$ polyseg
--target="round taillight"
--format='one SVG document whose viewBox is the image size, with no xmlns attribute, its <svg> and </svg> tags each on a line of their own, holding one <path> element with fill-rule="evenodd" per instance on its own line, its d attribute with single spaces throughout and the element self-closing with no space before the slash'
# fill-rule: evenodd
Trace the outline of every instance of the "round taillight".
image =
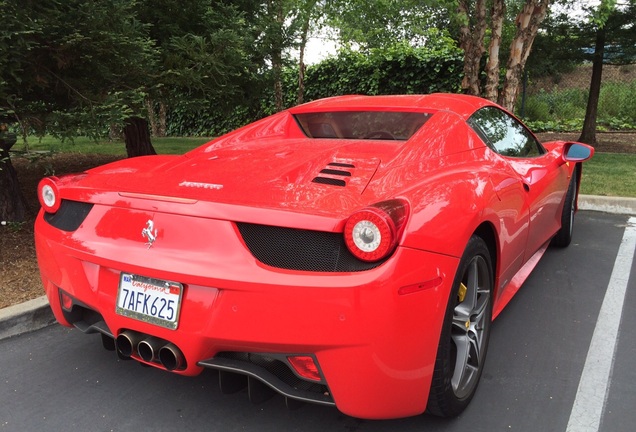
<svg viewBox="0 0 636 432">
<path fill-rule="evenodd" d="M 344 232 L 345 243 L 353 255 L 361 260 L 369 262 L 379 261 L 391 254 L 397 245 L 400 236 L 404 228 L 408 212 L 408 205 L 406 201 L 398 199 L 378 203 L 354 213 L 345 223 Z"/>
<path fill-rule="evenodd" d="M 57 187 L 56 182 L 57 178 L 53 177 L 48 177 L 41 180 L 38 189 L 38 196 L 40 203 L 45 211 L 49 213 L 55 213 L 59 209 L 61 202 L 59 195 L 59 191 Z"/>
<path fill-rule="evenodd" d="M 388 255 L 392 250 L 396 242 L 396 230 L 393 222 L 388 215 L 378 209 L 370 208 L 358 212 L 352 215 L 346 223 L 344 233 L 346 245 L 353 255 L 359 259 L 368 262 L 377 261 Z"/>
</svg>

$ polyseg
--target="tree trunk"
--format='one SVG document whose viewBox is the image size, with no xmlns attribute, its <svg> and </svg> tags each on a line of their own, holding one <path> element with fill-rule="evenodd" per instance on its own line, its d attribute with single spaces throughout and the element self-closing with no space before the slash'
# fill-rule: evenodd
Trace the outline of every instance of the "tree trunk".
<svg viewBox="0 0 636 432">
<path fill-rule="evenodd" d="M 309 27 L 309 23 L 310 17 L 308 13 L 303 22 L 301 37 L 301 40 L 299 48 L 299 67 L 298 86 L 297 103 L 302 104 L 304 100 L 304 96 L 305 84 L 304 80 L 305 76 L 305 65 L 304 61 L 305 51 L 307 42 Z"/>
<path fill-rule="evenodd" d="M 520 86 L 522 73 L 529 55 L 539 27 L 545 17 L 548 6 L 552 0 L 527 0 L 523 8 L 517 17 L 516 22 L 517 30 L 516 35 L 512 42 L 510 52 L 504 84 L 499 100 L 500 104 L 510 111 L 514 109 Z"/>
<path fill-rule="evenodd" d="M 603 64 L 604 50 L 606 35 L 605 25 L 597 30 L 591 81 L 585 118 L 582 133 L 578 141 L 593 145 L 597 145 L 596 134 L 596 129 L 598 105 L 600 94 Z"/>
<path fill-rule="evenodd" d="M 316 8 L 317 0 L 306 0 L 302 2 L 301 13 L 302 22 L 301 33 L 301 39 L 299 47 L 299 65 L 298 88 L 297 103 L 300 104 L 304 102 L 305 80 L 306 65 L 305 64 L 305 54 L 311 22 L 315 12 L 314 9 Z"/>
<path fill-rule="evenodd" d="M 11 162 L 9 150 L 15 142 L 15 135 L 7 133 L 0 137 L 0 221 L 17 222 L 23 222 L 26 218 L 28 207 L 26 200 L 21 190 L 17 176 L 17 173 Z"/>
<path fill-rule="evenodd" d="M 499 77 L 499 54 L 502 38 L 502 33 L 505 10 L 505 4 L 504 0 L 493 0 L 492 12 L 491 13 L 492 18 L 491 31 L 491 39 L 488 52 L 488 61 L 485 72 L 486 72 L 487 80 L 484 92 L 484 97 L 496 103 L 498 97 Z"/>
<path fill-rule="evenodd" d="M 274 0 L 269 2 L 270 12 L 274 19 L 276 33 L 273 38 L 273 43 L 271 47 L 271 53 L 272 67 L 274 78 L 274 89 L 275 107 L 276 111 L 282 111 L 284 107 L 282 83 L 282 76 L 283 62 L 282 57 L 283 53 L 284 25 L 283 0 Z"/>
<path fill-rule="evenodd" d="M 150 136 L 156 137 L 158 130 L 158 125 L 155 113 L 154 104 L 154 100 L 149 97 L 146 97 L 144 102 L 145 102 L 148 120 L 150 131 Z"/>
<path fill-rule="evenodd" d="M 123 130 L 120 124 L 110 124 L 109 128 L 108 138 L 112 141 L 119 140 L 123 139 Z"/>
<path fill-rule="evenodd" d="M 159 101 L 159 113 L 158 124 L 157 137 L 165 137 L 167 134 L 167 109 L 166 105 L 163 101 Z"/>
<path fill-rule="evenodd" d="M 166 137 L 167 123 L 166 119 L 167 115 L 167 111 L 165 103 L 161 100 L 157 103 L 155 100 L 148 97 L 145 100 L 146 109 L 148 114 L 148 120 L 150 128 L 150 133 L 152 137 Z M 158 113 L 155 109 L 155 104 L 159 104 L 159 108 Z"/>
<path fill-rule="evenodd" d="M 464 77 L 462 83 L 462 89 L 463 93 L 474 95 L 481 95 L 479 82 L 480 66 L 481 59 L 484 52 L 484 37 L 486 29 L 486 8 L 485 0 L 477 0 L 474 13 L 475 21 L 471 26 L 470 13 L 470 6 L 471 2 L 467 0 L 460 0 L 458 6 L 458 13 L 463 21 L 460 27 L 460 46 L 464 51 Z"/>
<path fill-rule="evenodd" d="M 124 129 L 124 138 L 128 157 L 132 157 L 148 155 L 154 155 L 157 153 L 151 143 L 147 119 L 136 117 L 128 118 Z"/>
</svg>

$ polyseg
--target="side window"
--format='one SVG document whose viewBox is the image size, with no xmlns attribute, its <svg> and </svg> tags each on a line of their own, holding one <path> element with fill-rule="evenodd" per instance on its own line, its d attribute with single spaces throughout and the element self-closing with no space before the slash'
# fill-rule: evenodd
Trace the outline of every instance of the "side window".
<svg viewBox="0 0 636 432">
<path fill-rule="evenodd" d="M 537 156 L 545 153 L 545 149 L 523 125 L 517 120 L 505 112 L 495 107 L 485 107 L 473 114 L 467 122 L 482 138 L 492 149 L 503 156 L 524 158 Z"/>
</svg>

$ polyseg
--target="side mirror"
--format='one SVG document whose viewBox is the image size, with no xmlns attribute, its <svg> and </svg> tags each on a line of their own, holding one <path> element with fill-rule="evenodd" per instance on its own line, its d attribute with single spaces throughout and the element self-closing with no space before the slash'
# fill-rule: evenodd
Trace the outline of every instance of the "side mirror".
<svg viewBox="0 0 636 432">
<path fill-rule="evenodd" d="M 594 153 L 594 148 L 586 144 L 573 142 L 565 144 L 563 151 L 563 157 L 564 161 L 569 162 L 583 162 L 590 159 Z"/>
</svg>

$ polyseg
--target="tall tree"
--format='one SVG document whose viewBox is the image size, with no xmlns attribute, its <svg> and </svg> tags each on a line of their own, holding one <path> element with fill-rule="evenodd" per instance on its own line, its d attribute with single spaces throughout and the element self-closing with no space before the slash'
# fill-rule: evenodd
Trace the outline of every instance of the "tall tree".
<svg viewBox="0 0 636 432">
<path fill-rule="evenodd" d="M 512 111 L 514 109 L 520 86 L 522 74 L 527 60 L 530 54 L 534 40 L 541 24 L 546 15 L 547 10 L 552 0 L 526 0 L 526 2 L 517 16 L 515 23 L 517 31 L 510 48 L 510 55 L 507 62 L 505 80 L 498 100 L 503 106 Z"/>
<path fill-rule="evenodd" d="M 491 15 L 492 22 L 490 40 L 488 52 L 488 61 L 485 68 L 487 78 L 483 96 L 488 99 L 497 102 L 498 96 L 500 61 L 500 50 L 503 38 L 503 27 L 506 9 L 504 0 L 493 0 L 492 4 Z"/>
<path fill-rule="evenodd" d="M 590 22 L 595 29 L 595 46 L 592 61 L 592 73 L 584 123 L 579 141 L 593 145 L 597 144 L 596 130 L 598 107 L 601 88 L 603 65 L 605 61 L 618 63 L 633 62 L 636 58 L 636 49 L 634 41 L 636 37 L 636 31 L 634 24 L 636 17 L 636 2 L 631 0 L 629 4 L 625 4 L 618 8 L 616 0 L 602 0 L 597 9 L 591 11 Z M 606 47 L 612 51 L 610 57 L 606 59 Z"/>
<path fill-rule="evenodd" d="M 321 12 L 320 11 L 322 8 L 318 0 L 301 0 L 299 7 L 300 35 L 300 39 L 298 48 L 299 52 L 298 68 L 299 72 L 298 77 L 298 84 L 297 103 L 300 104 L 304 102 L 305 78 L 306 65 L 305 62 L 305 52 L 312 23 L 320 19 Z"/>
<path fill-rule="evenodd" d="M 26 35 L 39 32 L 40 23 L 31 21 L 22 8 L 13 2 L 0 0 L 0 8 L 3 12 L 0 28 L 0 146 L 0 221 L 23 221 L 27 212 L 27 204 L 19 186 L 16 172 L 11 162 L 9 151 L 15 141 L 15 134 L 9 135 L 4 122 L 13 122 L 21 120 L 14 108 L 20 101 L 14 93 L 12 87 L 15 82 L 21 79 L 23 72 L 23 56 L 35 45 Z"/>
<path fill-rule="evenodd" d="M 9 47 L 9 54 L 4 53 L 1 70 L 2 96 L 0 100 L 0 115 L 8 116 L 20 122 L 25 135 L 33 127 L 44 133 L 47 125 L 55 124 L 55 128 L 47 131 L 60 136 L 71 136 L 79 133 L 95 136 L 101 133 L 101 128 L 110 123 L 124 123 L 127 119 L 135 117 L 143 109 L 139 102 L 143 99 L 140 87 L 148 75 L 149 67 L 155 60 L 155 49 L 145 35 L 145 29 L 135 18 L 132 9 L 133 0 L 69 0 L 62 2 L 51 0 L 3 0 L 3 24 L 0 28 L 0 40 Z M 3 211 L 3 219 L 20 220 L 23 216 L 14 210 Z M 12 197 L 20 195 L 17 180 L 10 183 Z M 0 209 L 16 208 L 0 201 Z M 13 171 L 0 166 L 4 175 Z M 1 164 L 10 165 L 10 160 L 5 159 Z"/>
<path fill-rule="evenodd" d="M 241 89 L 249 75 L 246 71 L 258 67 L 251 64 L 248 51 L 255 37 L 250 31 L 249 15 L 254 11 L 243 9 L 243 5 L 219 0 L 138 0 L 135 5 L 136 17 L 148 27 L 148 34 L 158 52 L 158 60 L 149 80 L 145 84 L 146 95 L 145 104 L 153 136 L 161 136 L 166 134 L 166 118 L 169 111 L 176 111 L 192 113 L 208 108 L 210 101 L 215 101 L 216 109 L 221 109 L 240 98 Z"/>
<path fill-rule="evenodd" d="M 459 40 L 465 53 L 464 80 L 462 86 L 464 93 L 479 95 L 498 102 L 508 109 L 513 111 L 519 91 L 522 74 L 540 25 L 545 17 L 551 0 L 525 0 L 520 4 L 512 4 L 519 8 L 514 21 L 514 35 L 508 53 L 504 79 L 500 89 L 499 76 L 502 34 L 506 16 L 506 4 L 504 0 L 490 0 L 490 19 L 488 19 L 486 0 L 478 0 L 474 2 L 466 0 L 458 0 L 457 13 L 456 18 L 459 22 Z M 486 33 L 490 34 L 488 57 L 484 71 L 487 78 L 485 89 L 481 88 L 481 79 L 483 56 L 486 51 L 484 37 Z"/>
<path fill-rule="evenodd" d="M 462 89 L 464 93 L 483 96 L 500 103 L 512 111 L 519 91 L 522 74 L 540 25 L 545 17 L 549 6 L 553 0 L 429 0 L 425 2 L 413 0 L 398 2 L 387 0 L 364 1 L 360 0 L 331 0 L 330 5 L 331 22 L 339 29 L 341 42 L 359 47 L 362 51 L 389 45 L 397 40 L 406 40 L 415 45 L 427 44 L 426 29 L 433 27 L 445 27 L 456 38 L 464 52 L 464 69 Z M 506 28 L 513 33 L 508 52 L 502 49 Z M 506 60 L 505 76 L 500 83 L 500 72 L 502 60 Z"/>
<path fill-rule="evenodd" d="M 462 91 L 467 94 L 476 95 L 481 95 L 480 80 L 481 60 L 485 50 L 484 45 L 484 39 L 487 27 L 486 12 L 486 0 L 478 0 L 475 2 L 468 0 L 459 0 L 457 8 L 458 18 L 461 24 L 459 30 L 459 40 L 460 46 L 464 51 L 464 74 L 462 84 Z"/>
</svg>

